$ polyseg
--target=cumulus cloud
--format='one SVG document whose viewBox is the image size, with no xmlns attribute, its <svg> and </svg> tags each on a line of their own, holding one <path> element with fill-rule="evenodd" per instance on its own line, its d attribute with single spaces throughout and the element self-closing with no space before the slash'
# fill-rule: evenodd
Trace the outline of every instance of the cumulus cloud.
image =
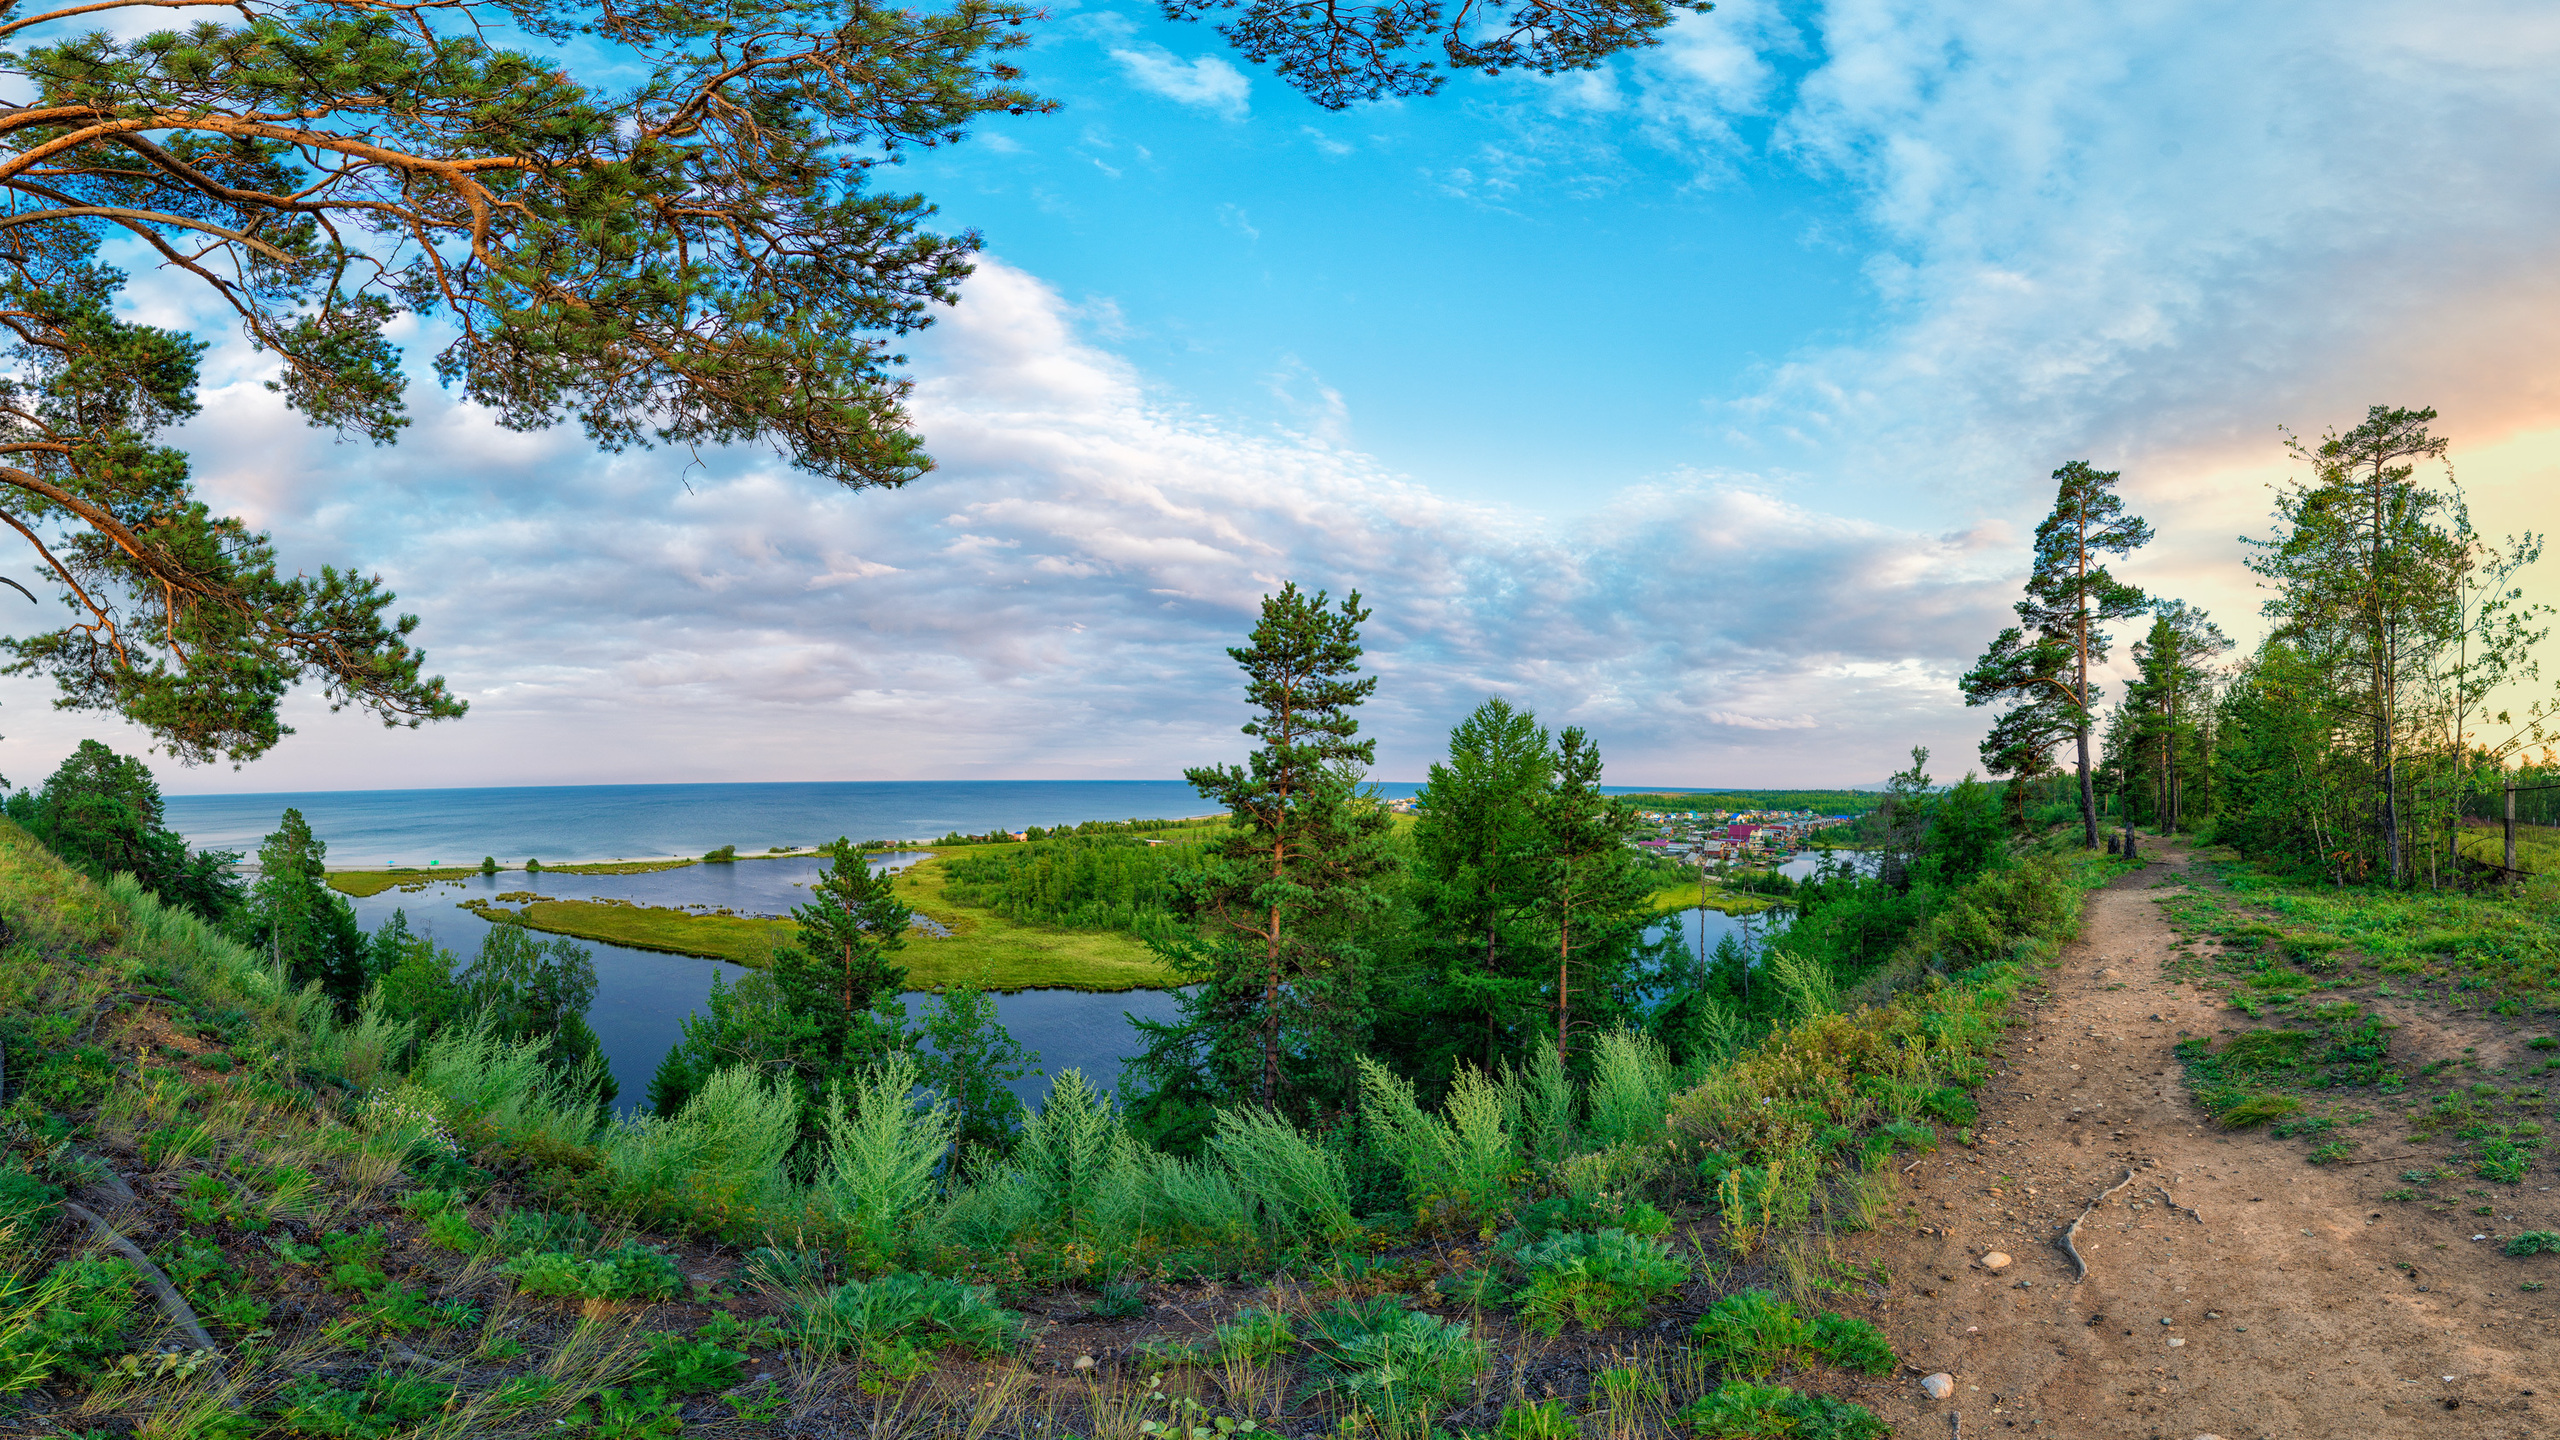
<svg viewBox="0 0 2560 1440">
<path fill-rule="evenodd" d="M 1380 693 L 1371 713 L 1386 776 L 1418 775 L 1463 711 L 1496 693 L 1593 732 L 1621 777 L 1672 782 L 1724 767 L 1864 779 L 1945 689 L 1943 655 L 1985 624 L 1983 557 L 1966 544 L 1803 509 L 1751 475 L 1673 475 L 1570 527 L 1433 492 L 1319 436 L 1241 430 L 1162 404 L 1134 371 L 1078 334 L 1073 308 L 1031 275 L 989 262 L 926 349 L 914 408 L 943 469 L 899 492 L 832 492 L 753 454 L 595 456 L 570 432 L 518 436 L 426 390 L 416 431 L 397 450 L 351 453 L 289 427 L 251 372 L 213 390 L 193 434 L 208 486 L 304 560 L 366 556 L 423 615 L 433 661 L 476 706 L 463 723 L 393 736 L 303 707 L 305 734 L 245 773 L 188 776 L 185 787 L 268 788 L 723 778 L 1165 775 L 1239 751 L 1242 711 L 1225 651 L 1281 582 L 1363 593 Z M 63 742 L 19 683 L 4 762 L 33 769 Z"/>
<path fill-rule="evenodd" d="M 2079 12 L 2030 3 L 1915 4 L 1833 0 L 1786 29 L 1762 6 L 1733 16 L 1780 68 L 1734 52 L 1725 9 L 1681 24 L 1672 43 L 1629 67 L 1627 86 L 1709 175 L 1729 161 L 1745 121 L 1764 126 L 1769 155 L 1849 186 L 1868 224 L 1866 273 L 1887 308 L 1876 330 L 1788 357 L 1730 411 L 1765 441 L 1797 436 L 1843 481 L 1884 473 L 1920 503 L 1992 485 L 2009 494 L 2052 463 L 2089 450 L 2192 468 L 2245 452 L 2271 460 L 2273 426 L 2353 419 L 2369 401 L 2432 400 L 2477 440 L 2548 422 L 2556 395 L 2540 354 L 2560 291 L 2560 255 L 2546 243 L 2560 216 L 2560 95 L 2546 81 L 2560 57 L 2560 12 L 2512 3 L 2426 9 L 2355 0 L 2308 23 L 2299 14 L 2190 3 Z"/>
<path fill-rule="evenodd" d="M 2240 632 L 2253 603 L 2232 535 L 2261 528 L 2280 420 L 2315 430 L 2377 400 L 2440 404 L 2448 431 L 2499 461 L 2468 473 L 2489 528 L 2549 524 L 2549 464 L 2524 440 L 2560 427 L 2544 345 L 2560 295 L 2559 14 L 2506 3 L 2423 10 L 2352 0 L 2317 17 L 2179 1 L 2139 10 L 1845 0 L 1810 8 L 1733 0 L 1613 71 L 1550 82 L 1488 118 L 1482 155 L 1433 179 L 1479 203 L 1622 189 L 1627 144 L 1676 150 L 1709 190 L 1785 165 L 1822 175 L 1853 199 L 1875 322 L 1784 355 L 1739 393 L 1706 396 L 1735 461 L 1659 476 L 1568 524 L 1384 471 L 1350 443 L 1351 397 L 1289 371 L 1290 431 L 1188 413 L 1093 340 L 1108 302 L 1072 309 L 1034 276 L 991 262 L 922 346 L 915 410 L 943 469 L 896 494 L 829 492 L 755 454 L 593 456 L 575 434 L 512 435 L 430 392 L 397 451 L 343 449 L 279 416 L 251 352 L 223 347 L 197 441 L 209 487 L 309 559 L 365 558 L 429 618 L 423 638 L 479 709 L 462 725 L 396 738 L 305 709 L 306 736 L 232 783 L 247 787 L 656 779 L 1168 774 L 1241 748 L 1228 645 L 1282 580 L 1360 591 L 1371 606 L 1382 774 L 1416 776 L 1455 718 L 1490 693 L 1595 733 L 1620 777 L 1653 783 L 1874 781 L 1916 740 L 1961 772 L 1985 718 L 1958 705 L 1951 679 L 2003 620 L 2053 465 L 2082 455 L 2127 471 L 2126 492 L 2164 537 L 2128 569 L 2155 588 L 2207 602 Z M 1133 84 L 1216 113 L 1245 114 L 1249 83 L 1231 64 L 1115 48 Z M 50 717 L 13 681 L 0 765 L 21 778 L 91 724 Z M 1658 269 L 1645 284 L 1715 283 Z"/>
<path fill-rule="evenodd" d="M 1221 55 L 1205 55 L 1186 61 L 1155 45 L 1114 47 L 1109 53 L 1133 85 L 1147 92 L 1231 119 L 1243 119 L 1249 110 L 1250 79 Z"/>
</svg>

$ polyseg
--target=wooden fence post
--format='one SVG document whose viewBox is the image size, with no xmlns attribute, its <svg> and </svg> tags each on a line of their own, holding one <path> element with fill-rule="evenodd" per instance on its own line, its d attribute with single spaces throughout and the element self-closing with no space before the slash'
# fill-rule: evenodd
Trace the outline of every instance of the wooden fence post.
<svg viewBox="0 0 2560 1440">
<path fill-rule="evenodd" d="M 2510 776 L 2505 780 L 2504 793 L 2503 845 L 2503 868 L 2510 877 L 2516 871 L 2516 781 Z"/>
</svg>

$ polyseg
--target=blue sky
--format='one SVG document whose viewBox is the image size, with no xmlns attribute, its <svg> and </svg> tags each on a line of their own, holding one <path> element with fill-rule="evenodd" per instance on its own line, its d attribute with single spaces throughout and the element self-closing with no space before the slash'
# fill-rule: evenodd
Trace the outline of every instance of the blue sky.
<svg viewBox="0 0 2560 1440">
<path fill-rule="evenodd" d="M 1710 158 L 1615 111 L 1589 112 L 1601 77 L 1542 86 L 1460 79 L 1436 97 L 1327 114 L 1224 48 L 1213 31 L 1134 8 L 1069 7 L 1045 30 L 1029 62 L 1060 112 L 987 124 L 976 142 L 926 156 L 902 176 L 1002 255 L 1091 309 L 1098 336 L 1152 379 L 1160 395 L 1213 415 L 1315 428 L 1405 474 L 1556 513 L 1593 507 L 1622 484 L 1720 451 L 1716 398 L 1737 393 L 1805 343 L 1869 323 L 1854 197 L 1763 151 L 1769 121 L 1747 117 L 1751 146 Z"/>
<path fill-rule="evenodd" d="M 356 563 L 384 574 L 473 715 L 426 732 L 391 732 L 296 701 L 297 737 L 254 766 L 165 774 L 173 791 L 716 780 L 1169 776 L 1242 750 L 1231 645 L 1284 578 L 1369 597 L 1381 777 L 1417 779 L 1459 716 L 1492 693 L 1593 732 L 1621 783 L 1772 785 L 1875 782 L 1926 743 L 1943 775 L 1964 771 L 1989 717 L 1961 706 L 1952 681 L 2006 618 L 2057 464 L 2084 457 L 2113 469 L 2162 538 L 2126 569 L 2253 640 L 2257 599 L 2238 560 L 2286 469 L 2277 431 L 2351 424 L 2371 402 L 2435 404 L 2483 529 L 2543 528 L 2553 519 L 2560 409 L 2547 354 L 2560 292 L 2560 14 L 2526 4 L 2072 7 L 1984 0 L 1734 1 L 1588 76 L 1456 78 L 1439 97 L 1328 115 L 1231 54 L 1214 33 L 1129 4 L 1056 7 L 1025 63 L 1059 113 L 1004 121 L 886 175 L 987 240 L 961 304 L 913 345 L 917 418 L 942 468 L 899 493 L 834 493 L 760 453 L 594 455 L 574 432 L 510 435 L 420 378 L 412 430 L 392 451 L 336 444 L 277 409 L 263 358 L 232 340 L 209 356 L 205 413 L 187 432 L 208 495 L 275 533 L 289 564 Z M 82 734 L 140 745 L 116 724 L 50 712 L 41 686 L 0 681 L 0 774 L 36 779 Z M 221 331 L 209 307 L 137 266 L 133 314 Z"/>
</svg>

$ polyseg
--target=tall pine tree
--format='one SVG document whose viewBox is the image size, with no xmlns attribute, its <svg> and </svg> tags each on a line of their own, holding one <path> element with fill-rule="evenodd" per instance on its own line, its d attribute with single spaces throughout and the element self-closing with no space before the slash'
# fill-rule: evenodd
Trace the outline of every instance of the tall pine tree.
<svg viewBox="0 0 2560 1440">
<path fill-rule="evenodd" d="M 1640 959 L 1667 962 L 1678 938 L 1669 935 L 1648 951 L 1641 938 L 1653 919 L 1650 880 L 1640 871 L 1629 843 L 1637 820 L 1632 808 L 1601 793 L 1603 766 L 1599 750 L 1579 727 L 1568 727 L 1558 738 L 1551 781 L 1539 805 L 1541 909 L 1550 931 L 1552 1041 L 1559 1061 L 1570 1063 L 1574 1030 L 1603 1028 L 1626 1018 L 1627 984 Z"/>
<path fill-rule="evenodd" d="M 2013 699 L 2020 709 L 1998 722 L 2014 741 L 2066 730 L 2075 743 L 2085 846 L 2097 848 L 2098 830 L 2091 748 L 2094 706 L 2100 694 L 2090 677 L 2112 648 L 2105 624 L 2141 614 L 2149 603 L 2139 588 L 2114 579 L 2101 561 L 2106 554 L 2124 556 L 2150 541 L 2151 527 L 2126 511 L 2115 489 L 2121 474 L 2094 470 L 2086 461 L 2073 461 L 2053 473 L 2059 487 L 2054 509 L 2036 531 L 2033 568 L 2016 611 L 2023 624 L 2005 629 L 1960 683 L 1970 706 Z"/>
<path fill-rule="evenodd" d="M 2358 674 L 2358 682 L 2338 699 L 2355 713 L 2365 733 L 2370 770 L 2371 826 L 2380 865 L 2395 885 L 2407 874 L 2401 826 L 2401 756 L 2410 722 L 2406 694 L 2423 683 L 2433 656 L 2461 638 L 2463 582 L 2478 556 L 2468 520 L 2445 494 L 2417 479 L 2417 460 L 2442 460 L 2449 442 L 2428 432 L 2436 411 L 2373 406 L 2362 424 L 2309 446 L 2295 439 L 2287 447 L 2313 471 L 2278 494 L 2279 535 L 2250 542 L 2258 552 L 2247 561 L 2273 592 L 2263 607 L 2281 639 L 2341 660 Z"/>
<path fill-rule="evenodd" d="M 1555 760 L 1550 736 L 1531 713 L 1491 698 L 1452 730 L 1447 760 L 1431 765 L 1414 827 L 1415 891 L 1423 954 L 1431 964 L 1438 992 L 1431 1002 L 1440 1033 L 1427 1042 L 1424 1069 L 1436 1072 L 1462 1053 L 1489 1070 L 1520 1046 L 1522 1025 L 1540 1011 L 1546 973 L 1538 871 L 1544 844 L 1539 805 L 1554 777 Z"/>
<path fill-rule="evenodd" d="M 240 919 L 249 943 L 269 953 L 297 985 L 316 981 L 344 1012 L 352 1012 L 366 987 L 368 948 L 349 904 L 326 884 L 326 843 L 318 838 L 296 808 L 283 811 L 278 830 L 265 837 L 258 851 L 259 874 Z"/>
<path fill-rule="evenodd" d="M 800 927 L 797 946 L 778 948 L 771 972 L 785 1010 L 806 1029 L 792 1040 L 793 1056 L 816 1095 L 830 1082 L 845 1080 L 904 1043 L 904 1012 L 899 999 L 908 972 L 889 958 L 902 947 L 914 913 L 894 894 L 894 876 L 887 869 L 874 869 L 848 839 L 835 842 L 830 867 L 810 886 L 811 900 L 792 912 Z"/>
<path fill-rule="evenodd" d="M 1299 1113 L 1347 1103 L 1354 1082 L 1351 1063 L 1369 1022 L 1368 950 L 1361 931 L 1388 901 L 1382 882 L 1395 863 L 1386 843 L 1392 818 L 1363 783 L 1363 767 L 1374 760 L 1374 741 L 1358 739 L 1357 707 L 1375 690 L 1376 677 L 1359 677 L 1359 627 L 1368 617 L 1356 592 L 1334 605 L 1322 590 L 1308 596 L 1291 583 L 1264 601 L 1247 646 L 1227 652 L 1244 672 L 1253 718 L 1242 731 L 1260 742 L 1244 764 L 1192 768 L 1185 779 L 1229 813 L 1229 830 L 1185 884 L 1182 905 L 1191 927 L 1153 942 L 1188 985 L 1179 1022 L 1142 1025 L 1151 1043 L 1132 1069 L 1153 1088 L 1147 1102 L 1157 1134 L 1179 1141 L 1171 1115 L 1184 1112 L 1183 1128 L 1205 1123 L 1204 1106 L 1245 1102 Z"/>
</svg>

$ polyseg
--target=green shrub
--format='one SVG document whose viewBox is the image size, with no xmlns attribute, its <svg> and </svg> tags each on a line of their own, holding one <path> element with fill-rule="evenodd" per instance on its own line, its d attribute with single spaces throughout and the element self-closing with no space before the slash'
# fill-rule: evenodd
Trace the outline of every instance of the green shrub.
<svg viewBox="0 0 2560 1440">
<path fill-rule="evenodd" d="M 1341 1241 L 1359 1233 L 1350 1202 L 1348 1181 L 1340 1156 L 1316 1144 L 1286 1120 L 1262 1110 L 1221 1110 L 1208 1145 L 1213 1156 L 1231 1171 L 1239 1187 L 1258 1204 L 1272 1225 L 1326 1241 Z"/>
<path fill-rule="evenodd" d="M 683 1278 L 671 1260 L 656 1250 L 633 1241 L 608 1252 L 584 1255 L 555 1252 L 538 1252 L 520 1255 L 500 1267 L 501 1272 L 515 1277 L 524 1293 L 566 1299 L 667 1299 L 684 1292 Z"/>
<path fill-rule="evenodd" d="M 2505 1254 L 2512 1256 L 2529 1256 L 2539 1253 L 2560 1253 L 2560 1232 L 2546 1231 L 2526 1231 L 2512 1237 L 2505 1245 Z"/>
<path fill-rule="evenodd" d="M 1521 1167 L 1520 1147 L 1510 1131 L 1503 1091 L 1476 1069 L 1461 1069 L 1439 1119 L 1425 1114 L 1416 1103 L 1412 1085 L 1365 1055 L 1357 1060 L 1361 1078 L 1361 1119 L 1367 1133 L 1399 1171 L 1421 1220 L 1470 1220 L 1489 1231 L 1509 1206 L 1512 1181 Z"/>
<path fill-rule="evenodd" d="M 1884 1333 L 1867 1320 L 1819 1311 L 1808 1320 L 1793 1306 L 1764 1290 L 1737 1291 L 1718 1300 L 1692 1329 L 1701 1355 L 1756 1379 L 1782 1368 L 1818 1360 L 1873 1376 L 1891 1373 L 1897 1359 Z"/>
<path fill-rule="evenodd" d="M 488 1238 L 473 1224 L 466 1213 L 459 1209 L 447 1209 L 435 1213 L 424 1226 L 424 1237 L 430 1244 L 469 1255 L 481 1253 L 489 1244 Z"/>
<path fill-rule="evenodd" d="M 706 1336 L 686 1337 L 670 1333 L 651 1336 L 638 1368 L 637 1379 L 677 1396 L 727 1389 L 743 1381 L 748 1355 Z"/>
<path fill-rule="evenodd" d="M 455 1388 L 408 1376 L 376 1375 L 360 1390 L 345 1390 L 316 1375 L 304 1374 L 278 1391 L 283 1432 L 291 1435 L 325 1437 L 331 1440 L 391 1440 L 443 1411 Z"/>
<path fill-rule="evenodd" d="M 849 1281 L 806 1305 L 801 1312 L 802 1344 L 821 1357 L 851 1349 L 877 1364 L 929 1346 L 952 1345 L 986 1357 L 1013 1350 L 1020 1333 L 1020 1317 L 994 1304 L 992 1289 L 949 1279 L 895 1271 L 867 1280 Z"/>
<path fill-rule="evenodd" d="M 2241 1098 L 2221 1108 L 2217 1117 L 2222 1127 L 2230 1129 L 2245 1128 L 2294 1114 L 2303 1109 L 2304 1103 L 2299 1097 L 2271 1092 L 2258 1092 Z"/>
<path fill-rule="evenodd" d="M 672 1120 L 642 1113 L 626 1117 L 601 1139 L 607 1177 L 615 1201 L 638 1214 L 716 1233 L 748 1218 L 774 1198 L 782 1182 L 781 1162 L 799 1136 L 799 1100 L 789 1085 L 768 1082 L 755 1067 L 739 1065 L 712 1074 Z"/>
<path fill-rule="evenodd" d="M 59 1187 L 43 1182 L 28 1172 L 12 1158 L 0 1163 L 0 1230 L 13 1230 L 20 1235 L 38 1234 L 49 1227 L 58 1213 L 63 1193 Z"/>
<path fill-rule="evenodd" d="M 1528 1324 L 1550 1335 L 1560 1335 L 1568 1320 L 1590 1330 L 1640 1323 L 1649 1305 L 1690 1278 L 1689 1262 L 1671 1255 L 1661 1241 L 1610 1229 L 1557 1235 L 1519 1251 L 1515 1259 L 1526 1275 L 1526 1285 L 1513 1296 Z"/>
<path fill-rule="evenodd" d="M 843 1092 L 830 1095 L 824 1122 L 828 1141 L 827 1198 L 849 1233 L 856 1256 L 866 1269 L 893 1261 L 906 1250 L 912 1218 L 936 1196 L 939 1170 L 958 1130 L 959 1116 L 947 1103 L 920 1107 L 915 1100 L 919 1077 L 915 1057 L 901 1052 L 892 1055 Z"/>
<path fill-rule="evenodd" d="M 1887 1338 L 1879 1328 L 1865 1319 L 1821 1311 L 1811 1319 L 1812 1348 L 1825 1360 L 1839 1367 L 1871 1375 L 1884 1375 L 1892 1372 L 1897 1358 Z"/>
<path fill-rule="evenodd" d="M 1873 1168 L 1891 1156 L 1899 1149 L 1910 1149 L 1923 1154 L 1932 1153 L 1939 1147 L 1938 1131 L 1926 1124 L 1906 1119 L 1897 1119 L 1880 1126 L 1869 1133 L 1862 1145 L 1868 1167 Z"/>
<path fill-rule="evenodd" d="M 2530 1162 L 2530 1151 L 2510 1140 L 2493 1136 L 2474 1141 L 2474 1174 L 2480 1178 L 2507 1184 L 2521 1184 L 2527 1174 Z"/>
<path fill-rule="evenodd" d="M 1496 1440 L 1576 1440 L 1581 1432 L 1563 1400 L 1555 1399 L 1505 1407 L 1494 1433 Z"/>
<path fill-rule="evenodd" d="M 1102 1246 L 1124 1240 L 1128 1222 L 1140 1208 L 1135 1147 L 1112 1097 L 1091 1087 L 1077 1069 L 1057 1074 L 1038 1112 L 1026 1123 L 1000 1180 L 979 1186 L 974 1194 L 993 1220 L 987 1239 L 1023 1223 L 1037 1223 L 1059 1240 L 1083 1239 Z"/>
<path fill-rule="evenodd" d="M 1297 1337 L 1285 1314 L 1257 1307 L 1244 1310 L 1216 1328 L 1203 1347 L 1207 1353 L 1221 1360 L 1242 1361 L 1262 1361 L 1286 1352 L 1296 1345 Z"/>
<path fill-rule="evenodd" d="M 49 1273 L 38 1293 L 45 1303 L 39 1318 L 5 1343 L 13 1360 L 48 1356 L 53 1365 L 77 1379 L 94 1382 L 109 1359 L 127 1353 L 125 1326 L 137 1307 L 138 1274 L 121 1259 L 81 1259 L 62 1262 Z"/>
<path fill-rule="evenodd" d="M 1922 1103 L 1922 1109 L 1948 1125 L 1969 1126 L 1978 1118 L 1979 1104 L 1961 1088 L 1946 1086 L 1933 1091 Z"/>
<path fill-rule="evenodd" d="M 1620 1144 L 1646 1144 L 1662 1138 L 1675 1076 L 1669 1055 L 1658 1039 L 1630 1030 L 1600 1035 L 1592 1050 L 1591 1073 L 1586 1089 L 1588 1112 L 1585 1124 L 1585 1141 L 1593 1150 Z"/>
<path fill-rule="evenodd" d="M 617 1387 L 604 1387 L 595 1392 L 593 1408 L 582 1403 L 571 1410 L 566 1423 L 575 1426 L 593 1426 L 584 1432 L 594 1440 L 674 1440 L 684 1429 L 682 1400 L 668 1395 L 662 1387 L 633 1387 L 627 1391 Z"/>
<path fill-rule="evenodd" d="M 457 1190 L 427 1187 L 413 1190 L 401 1196 L 398 1203 L 401 1209 L 415 1219 L 428 1219 L 456 1208 L 462 1203 L 462 1197 Z"/>
<path fill-rule="evenodd" d="M 1678 1417 L 1706 1440 L 1877 1440 L 1889 1434 L 1886 1424 L 1863 1407 L 1822 1395 L 1801 1395 L 1789 1388 L 1759 1385 L 1747 1380 L 1728 1380 L 1714 1391 L 1698 1397 Z"/>
<path fill-rule="evenodd" d="M 1766 1376 L 1812 1349 L 1813 1331 L 1793 1307 L 1765 1291 L 1750 1288 L 1720 1298 L 1692 1327 L 1701 1355 L 1753 1378 Z"/>
<path fill-rule="evenodd" d="M 1481 1343 L 1469 1339 L 1466 1325 L 1404 1308 L 1392 1297 L 1379 1298 L 1336 1307 L 1310 1319 L 1308 1338 L 1316 1348 L 1314 1367 L 1324 1387 L 1388 1416 L 1410 1414 L 1417 1407 L 1445 1403 L 1470 1387 L 1487 1363 Z"/>
<path fill-rule="evenodd" d="M 501 1254 L 516 1256 L 537 1252 L 584 1253 L 601 1244 L 602 1231 L 583 1215 L 520 1209 L 508 1211 L 500 1220 L 492 1245 Z"/>
<path fill-rule="evenodd" d="M 1245 1241 L 1254 1230 L 1253 1204 L 1229 1172 L 1219 1166 L 1163 1153 L 1141 1151 L 1137 1157 L 1140 1164 L 1140 1223 L 1147 1229 L 1170 1240 L 1189 1244 L 1232 1245 Z"/>
<path fill-rule="evenodd" d="M 1514 1287 L 1497 1268 L 1489 1266 L 1478 1269 L 1451 1273 L 1440 1278 L 1433 1287 L 1453 1303 L 1482 1307 L 1499 1305 L 1509 1300 Z"/>
</svg>

